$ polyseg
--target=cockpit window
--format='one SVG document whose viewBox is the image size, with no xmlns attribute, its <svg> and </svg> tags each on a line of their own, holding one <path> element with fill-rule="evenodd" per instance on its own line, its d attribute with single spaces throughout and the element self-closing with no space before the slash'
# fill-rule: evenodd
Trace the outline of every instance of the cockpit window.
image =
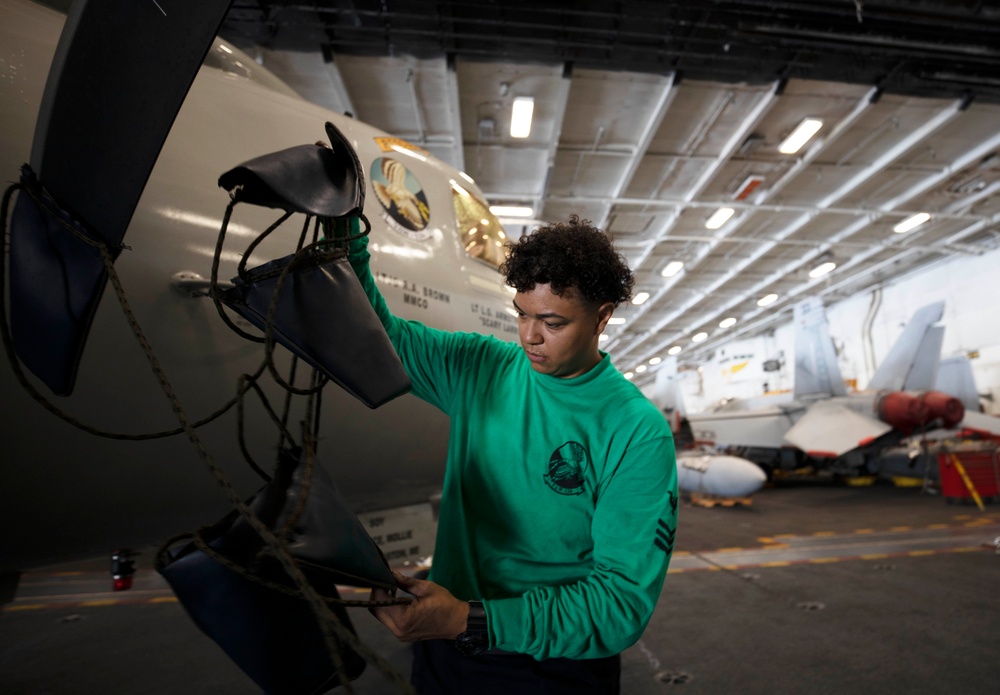
<svg viewBox="0 0 1000 695">
<path fill-rule="evenodd" d="M 299 96 L 294 90 L 279 78 L 258 64 L 245 53 L 225 41 L 217 38 L 203 60 L 205 66 L 221 70 L 225 73 L 254 82 L 274 91 L 291 96 Z"/>
<path fill-rule="evenodd" d="M 506 251 L 505 246 L 508 238 L 497 218 L 490 211 L 486 203 L 455 181 L 451 181 L 453 206 L 455 210 L 457 227 L 461 242 L 467 253 L 473 258 L 498 268 L 505 258 Z"/>
</svg>

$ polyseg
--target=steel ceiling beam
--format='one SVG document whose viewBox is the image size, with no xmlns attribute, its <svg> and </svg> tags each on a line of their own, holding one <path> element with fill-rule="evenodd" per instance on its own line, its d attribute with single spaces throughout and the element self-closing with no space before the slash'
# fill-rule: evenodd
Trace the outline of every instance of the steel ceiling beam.
<svg viewBox="0 0 1000 695">
<path fill-rule="evenodd" d="M 637 143 L 631 153 L 625 169 L 612 190 L 610 200 L 616 201 L 632 181 L 639 167 L 663 121 L 665 116 L 677 93 L 676 73 L 672 73 L 661 81 L 661 92 L 637 139 Z M 611 205 L 609 205 L 604 217 L 597 226 L 602 229 L 606 228 L 610 213 Z"/>
<path fill-rule="evenodd" d="M 798 266 L 804 265 L 861 229 L 864 225 L 855 222 L 839 232 L 818 250 L 776 271 L 766 279 L 756 284 L 747 296 L 760 292 L 778 278 L 786 276 Z M 780 310 L 789 305 L 792 300 L 826 283 L 827 287 L 821 294 L 826 295 L 856 278 L 853 274 L 833 285 L 829 285 L 829 278 L 821 278 L 808 281 L 785 293 L 780 305 L 758 309 L 750 314 L 749 318 L 771 311 Z M 942 250 L 966 237 L 996 224 L 1000 218 L 1000 213 L 987 217 L 982 217 L 962 230 L 931 245 L 931 251 L 936 247 Z M 968 150 L 955 160 L 956 164 L 963 163 L 967 167 L 1000 146 L 1000 132 L 991 138 Z M 880 245 L 875 245 L 854 255 L 838 268 L 838 273 L 860 265 L 864 261 L 888 247 Z M 912 188 L 907 196 L 898 197 L 882 205 L 875 214 L 879 214 L 891 211 L 889 205 L 903 203 L 925 191 L 927 187 L 922 182 Z M 676 332 L 668 339 L 659 342 L 652 352 L 660 351 L 667 345 L 676 342 L 677 337 L 698 329 L 707 319 L 688 329 Z M 926 251 L 927 247 L 915 246 L 903 250 L 878 266 L 894 263 L 914 253 Z M 925 138 L 931 131 L 926 130 L 935 123 L 939 127 L 947 120 L 943 117 L 951 111 L 947 109 L 930 119 L 922 130 Z M 715 314 L 716 318 L 744 299 L 738 299 L 727 304 Z M 908 238 L 915 239 L 927 232 L 928 228 L 909 233 Z M 871 275 L 874 270 L 871 266 L 860 269 L 864 274 Z M 930 180 L 940 182 L 942 178 L 938 175 L 926 178 Z M 727 334 L 723 341 L 733 340 L 733 334 Z M 654 333 L 660 329 L 659 325 L 648 333 Z M 956 171 L 964 167 L 955 166 Z M 855 178 L 862 178 L 863 173 Z M 688 302 L 693 306 L 696 302 Z"/>
<path fill-rule="evenodd" d="M 957 100 L 902 139 L 867 166 L 817 203 L 817 207 L 824 209 L 855 190 L 903 154 L 911 149 L 960 113 L 964 102 Z M 705 295 L 711 294 L 742 272 L 776 245 L 777 240 L 789 237 L 815 218 L 813 214 L 803 214 L 775 236 L 775 242 L 763 245 L 713 283 L 704 291 Z M 703 300 L 703 295 L 686 302 L 662 319 L 651 329 L 637 336 L 617 354 L 622 355 L 628 354 Z M 852 235 L 867 225 L 870 221 L 863 219 L 852 224 L 828 240 L 828 246 Z M 758 283 L 737 301 L 743 301 L 766 288 L 773 280 L 769 278 L 765 283 Z M 801 266 L 820 254 L 813 253 L 796 260 L 795 266 Z M 786 275 L 794 269 L 790 263 L 782 269 L 782 275 Z M 721 311 L 725 310 L 737 302 L 732 302 Z M 608 348 L 615 346 L 613 341 Z"/>
</svg>

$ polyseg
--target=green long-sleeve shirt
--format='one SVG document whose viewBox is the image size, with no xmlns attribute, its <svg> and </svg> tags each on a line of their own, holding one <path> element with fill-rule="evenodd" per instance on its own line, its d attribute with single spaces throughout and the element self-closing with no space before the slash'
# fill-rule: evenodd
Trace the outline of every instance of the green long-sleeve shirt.
<svg viewBox="0 0 1000 695">
<path fill-rule="evenodd" d="M 450 333 L 393 316 L 371 277 L 366 238 L 352 243 L 351 262 L 410 377 L 413 393 L 451 416 L 450 439 L 431 579 L 464 600 L 482 599 L 487 613 L 491 647 L 543 657 L 597 658 L 616 654 L 639 639 L 657 602 L 673 548 L 677 509 L 676 465 L 672 436 L 666 420 L 646 398 L 613 367 L 608 356 L 583 376 L 566 379 L 535 373 L 519 345 L 476 333 Z"/>
</svg>

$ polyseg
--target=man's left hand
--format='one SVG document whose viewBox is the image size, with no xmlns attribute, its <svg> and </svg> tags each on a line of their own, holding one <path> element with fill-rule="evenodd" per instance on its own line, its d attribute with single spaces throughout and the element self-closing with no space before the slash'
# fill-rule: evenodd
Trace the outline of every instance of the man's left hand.
<svg viewBox="0 0 1000 695">
<path fill-rule="evenodd" d="M 457 599 L 445 588 L 435 583 L 406 576 L 393 572 L 399 587 L 414 597 L 410 603 L 403 605 L 385 606 L 369 608 L 370 612 L 392 632 L 400 641 L 409 642 L 427 639 L 454 639 L 465 630 L 469 607 L 467 602 Z M 373 588 L 371 595 L 372 602 L 394 598 L 383 589 Z"/>
</svg>

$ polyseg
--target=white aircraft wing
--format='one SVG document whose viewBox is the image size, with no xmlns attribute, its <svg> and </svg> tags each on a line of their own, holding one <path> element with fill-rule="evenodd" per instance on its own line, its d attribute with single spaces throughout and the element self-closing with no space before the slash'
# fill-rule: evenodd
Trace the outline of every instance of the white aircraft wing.
<svg viewBox="0 0 1000 695">
<path fill-rule="evenodd" d="M 809 408 L 785 434 L 785 442 L 802 450 L 812 456 L 823 457 L 836 457 L 860 446 L 867 442 L 892 430 L 891 426 L 875 418 L 860 414 L 839 403 L 819 403 Z"/>
<path fill-rule="evenodd" d="M 989 415 L 974 411 L 966 410 L 964 418 L 960 425 L 960 427 L 996 436 L 1000 436 L 1000 417 Z"/>
</svg>

